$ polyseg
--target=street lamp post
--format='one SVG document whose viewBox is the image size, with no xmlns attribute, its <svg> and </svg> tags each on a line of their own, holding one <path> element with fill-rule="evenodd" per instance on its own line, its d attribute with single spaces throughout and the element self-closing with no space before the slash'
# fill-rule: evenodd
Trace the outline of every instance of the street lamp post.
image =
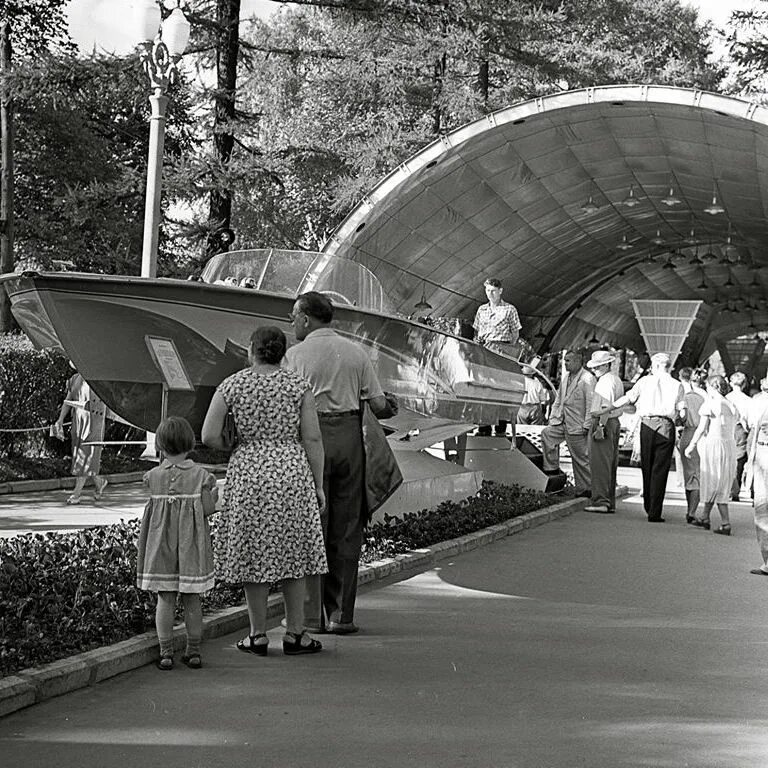
<svg viewBox="0 0 768 768">
<path fill-rule="evenodd" d="M 180 8 L 178 2 L 168 18 L 161 23 L 161 11 L 156 0 L 136 0 L 136 17 L 140 34 L 139 53 L 152 88 L 152 93 L 149 98 L 151 109 L 149 147 L 146 191 L 141 276 L 154 278 L 157 273 L 157 251 L 161 206 L 162 166 L 166 117 L 168 98 L 166 94 L 169 86 L 176 76 L 178 62 L 189 40 L 190 25 Z"/>
</svg>

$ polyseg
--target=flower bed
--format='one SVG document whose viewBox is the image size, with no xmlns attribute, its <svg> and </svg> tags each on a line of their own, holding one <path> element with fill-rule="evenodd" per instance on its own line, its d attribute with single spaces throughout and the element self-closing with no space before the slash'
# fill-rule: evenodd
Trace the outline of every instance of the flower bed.
<svg viewBox="0 0 768 768">
<path fill-rule="evenodd" d="M 5 676 L 23 668 L 38 665 L 122 640 L 154 627 L 154 596 L 135 587 L 136 548 L 139 520 L 70 533 L 30 534 L 0 541 L 0 675 Z M 389 517 L 367 530 L 362 562 L 369 562 L 453 538 L 549 505 L 553 501 L 546 495 L 515 487 L 486 483 L 476 495 L 458 502 L 444 502 L 433 509 L 410 514 L 401 519 Z M 205 611 L 242 604 L 242 590 L 218 583 L 203 601 Z"/>
</svg>

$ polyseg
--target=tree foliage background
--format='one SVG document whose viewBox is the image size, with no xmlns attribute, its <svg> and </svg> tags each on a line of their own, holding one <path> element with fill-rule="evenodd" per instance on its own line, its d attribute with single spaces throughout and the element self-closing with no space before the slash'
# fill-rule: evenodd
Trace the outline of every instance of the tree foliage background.
<svg viewBox="0 0 768 768">
<path fill-rule="evenodd" d="M 215 227 L 230 226 L 237 235 L 236 247 L 319 248 L 350 207 L 385 174 L 443 133 L 515 101 L 561 90 L 611 83 L 658 83 L 718 90 L 724 72 L 707 62 L 709 29 L 698 22 L 694 11 L 675 0 L 299 0 L 268 19 L 234 24 L 240 0 L 189 0 L 184 8 L 193 25 L 193 39 L 185 61 L 185 77 L 172 94 L 166 158 L 160 274 L 186 275 L 211 253 L 210 236 Z M 147 84 L 135 56 L 122 59 L 73 56 L 65 44 L 33 62 L 19 42 L 15 87 L 17 116 L 17 247 L 20 259 L 73 261 L 79 269 L 138 274 L 148 129 Z M 16 9 L 33 5 L 56 25 L 66 0 L 17 0 Z"/>
</svg>

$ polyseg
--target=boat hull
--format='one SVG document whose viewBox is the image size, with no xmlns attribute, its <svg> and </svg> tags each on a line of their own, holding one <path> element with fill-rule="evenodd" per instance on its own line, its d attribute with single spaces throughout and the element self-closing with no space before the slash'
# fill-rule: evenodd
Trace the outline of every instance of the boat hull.
<svg viewBox="0 0 768 768">
<path fill-rule="evenodd" d="M 167 413 L 186 417 L 198 435 L 212 394 L 222 380 L 247 364 L 246 352 L 251 334 L 258 325 L 276 325 L 285 332 L 290 344 L 295 342 L 289 318 L 294 296 L 186 281 L 57 273 L 26 273 L 1 280 L 11 300 L 14 316 L 35 345 L 41 348 L 60 348 L 109 407 L 128 422 L 153 431 L 161 418 L 165 379 L 153 356 L 148 339 L 172 340 L 193 389 L 167 391 Z M 494 423 L 500 418 L 513 419 L 524 395 L 524 378 L 516 361 L 494 353 L 473 342 L 407 320 L 354 307 L 337 306 L 333 326 L 341 334 L 360 342 L 367 350 L 384 389 L 396 395 L 401 405 L 423 415 L 471 423 Z"/>
</svg>

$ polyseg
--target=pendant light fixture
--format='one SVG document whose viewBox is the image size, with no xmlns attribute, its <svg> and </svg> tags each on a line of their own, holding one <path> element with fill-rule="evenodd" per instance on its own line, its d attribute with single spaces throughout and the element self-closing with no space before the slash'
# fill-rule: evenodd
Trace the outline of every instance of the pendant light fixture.
<svg viewBox="0 0 768 768">
<path fill-rule="evenodd" d="M 707 261 L 713 261 L 717 259 L 717 255 L 713 252 L 712 247 L 711 239 L 710 238 L 707 250 L 702 256 L 702 260 L 706 262 Z"/>
<path fill-rule="evenodd" d="M 624 251 L 628 250 L 632 247 L 628 240 L 626 233 L 622 237 L 621 241 L 616 245 L 616 250 Z"/>
<path fill-rule="evenodd" d="M 627 195 L 621 202 L 622 205 L 628 208 L 633 208 L 640 204 L 640 201 L 635 197 L 634 190 L 634 184 L 631 184 L 629 191 Z"/>
<path fill-rule="evenodd" d="M 581 210 L 586 213 L 590 214 L 594 213 L 599 210 L 599 207 L 594 201 L 595 184 L 594 179 L 590 179 L 591 185 L 591 190 L 589 195 L 587 199 L 581 206 Z"/>
<path fill-rule="evenodd" d="M 712 203 L 703 210 L 710 215 L 717 215 L 725 212 L 725 209 L 718 203 L 717 198 L 717 186 L 715 181 L 713 184 L 713 192 Z"/>
<path fill-rule="evenodd" d="M 673 207 L 681 204 L 682 200 L 676 196 L 674 186 L 671 181 L 668 195 L 664 198 L 662 198 L 660 202 L 669 207 Z"/>
<path fill-rule="evenodd" d="M 660 235 L 660 231 L 658 228 L 654 237 L 649 241 L 656 246 L 660 246 L 664 244 L 664 238 Z"/>
<path fill-rule="evenodd" d="M 422 295 L 420 301 L 415 304 L 414 309 L 420 312 L 431 312 L 434 308 L 426 301 L 425 290 L 425 283 L 423 283 Z"/>
</svg>

